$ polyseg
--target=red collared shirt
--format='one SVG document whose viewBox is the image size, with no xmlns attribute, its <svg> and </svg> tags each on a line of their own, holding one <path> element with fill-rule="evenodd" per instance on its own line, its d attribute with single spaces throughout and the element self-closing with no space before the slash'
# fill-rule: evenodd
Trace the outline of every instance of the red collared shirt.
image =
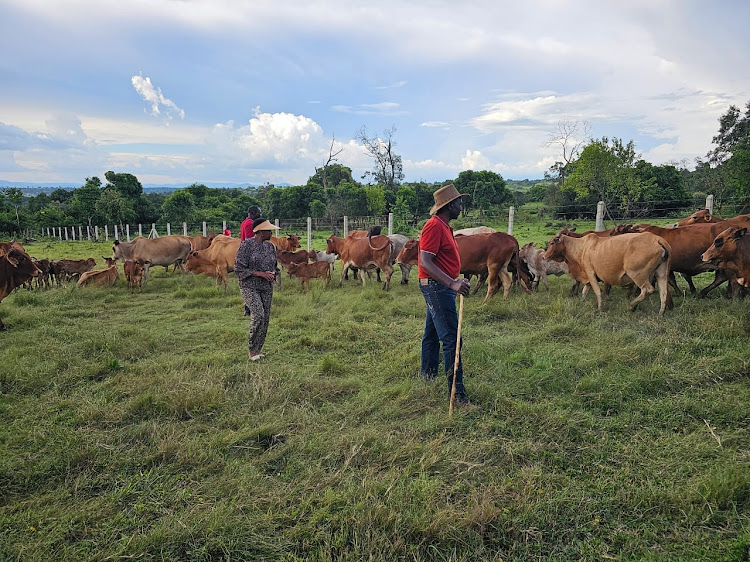
<svg viewBox="0 0 750 562">
<path fill-rule="evenodd" d="M 245 240 L 245 239 L 254 237 L 253 224 L 253 220 L 248 217 L 241 224 L 241 240 Z"/>
<path fill-rule="evenodd" d="M 453 235 L 453 228 L 437 215 L 433 215 L 426 223 L 421 232 L 419 240 L 419 249 L 434 255 L 434 264 L 454 280 L 460 276 L 460 258 L 457 245 Z M 421 266 L 421 260 L 418 267 L 418 279 L 429 278 L 428 274 Z"/>
</svg>

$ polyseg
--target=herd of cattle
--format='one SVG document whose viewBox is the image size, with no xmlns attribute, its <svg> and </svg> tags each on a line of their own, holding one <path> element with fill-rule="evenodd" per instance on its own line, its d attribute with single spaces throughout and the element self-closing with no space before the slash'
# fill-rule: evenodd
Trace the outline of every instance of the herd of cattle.
<svg viewBox="0 0 750 562">
<path fill-rule="evenodd" d="M 461 260 L 461 273 L 466 277 L 478 276 L 473 293 L 487 282 L 485 302 L 502 287 L 505 298 L 515 282 L 529 294 L 542 282 L 549 291 L 548 275 L 568 275 L 573 279 L 572 294 L 582 289 L 582 298 L 591 290 L 596 294 L 598 307 L 602 310 L 602 296 L 614 285 L 641 290 L 631 303 L 632 311 L 649 294 L 658 289 L 661 314 L 673 305 L 669 287 L 678 290 L 674 273 L 681 273 L 692 293 L 697 292 L 691 277 L 707 271 L 715 271 L 714 281 L 700 292 L 701 298 L 725 281 L 729 281 L 728 296 L 741 295 L 750 284 L 750 237 L 746 236 L 750 223 L 750 214 L 724 219 L 702 209 L 669 228 L 643 224 L 617 226 L 609 231 L 578 233 L 565 229 L 557 233 L 542 251 L 532 242 L 521 247 L 513 236 L 483 226 L 454 232 Z M 107 268 L 94 271 L 96 260 L 35 260 L 16 242 L 0 242 L 0 301 L 17 288 L 34 283 L 39 288 L 65 284 L 76 278 L 78 287 L 89 285 L 112 286 L 120 278 L 117 261 L 121 261 L 128 287 L 134 291 L 147 283 L 150 266 L 156 265 L 215 277 L 217 288 L 223 284 L 226 294 L 240 239 L 222 235 L 189 237 L 174 235 L 154 239 L 139 237 L 130 242 L 115 241 L 111 258 L 104 258 Z M 339 286 L 347 279 L 349 270 L 358 271 L 363 284 L 372 271 L 385 274 L 383 289 L 389 289 L 395 264 L 401 268 L 403 285 L 408 283 L 411 267 L 418 262 L 418 241 L 399 234 L 383 236 L 377 226 L 367 231 L 352 231 L 344 238 L 332 236 L 326 240 L 326 251 L 300 250 L 300 238 L 295 235 L 271 239 L 277 251 L 279 265 L 308 289 L 310 278 L 319 278 L 328 285 L 336 258 L 343 263 Z M 6 328 L 0 319 L 0 332 Z"/>
</svg>

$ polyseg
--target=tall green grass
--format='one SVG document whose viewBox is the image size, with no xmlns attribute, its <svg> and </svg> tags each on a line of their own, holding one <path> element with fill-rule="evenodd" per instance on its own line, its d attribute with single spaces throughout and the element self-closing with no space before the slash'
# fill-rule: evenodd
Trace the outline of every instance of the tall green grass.
<svg viewBox="0 0 750 562">
<path fill-rule="evenodd" d="M 657 295 L 651 296 L 632 314 L 621 290 L 614 289 L 601 314 L 592 295 L 585 302 L 567 297 L 568 279 L 551 279 L 552 291 L 526 295 L 515 289 L 506 301 L 496 296 L 483 308 L 479 296 L 465 300 L 464 361 L 468 394 L 483 410 L 448 415 L 445 381 L 426 384 L 418 376 L 424 304 L 416 285 L 401 286 L 398 271 L 387 294 L 377 283 L 338 282 L 340 263 L 327 291 L 315 280 L 307 293 L 286 276 L 274 302 L 264 362 L 247 361 L 247 321 L 234 277 L 227 296 L 208 278 L 154 270 L 144 292 L 131 294 L 121 280 L 111 289 L 65 287 L 42 292 L 16 292 L 0 303 L 0 314 L 11 330 L 0 335 L 0 560 L 102 560 L 106 559 L 231 560 L 498 560 L 747 560 L 750 550 L 750 310 L 746 301 L 727 301 L 718 290 L 704 300 L 676 294 L 675 309 L 659 319 Z M 82 257 L 110 255 L 107 244 L 52 242 L 28 247 L 35 257 Z"/>
</svg>

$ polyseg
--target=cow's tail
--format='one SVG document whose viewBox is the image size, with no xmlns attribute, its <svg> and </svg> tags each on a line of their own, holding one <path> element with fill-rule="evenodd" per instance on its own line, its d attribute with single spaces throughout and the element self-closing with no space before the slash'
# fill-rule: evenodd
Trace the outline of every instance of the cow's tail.
<svg viewBox="0 0 750 562">
<path fill-rule="evenodd" d="M 372 234 L 368 234 L 368 243 L 371 249 L 378 251 L 383 249 L 389 246 L 391 247 L 391 254 L 393 249 L 393 244 L 389 237 L 385 237 L 387 242 L 380 247 L 376 247 L 372 245 Z"/>
</svg>

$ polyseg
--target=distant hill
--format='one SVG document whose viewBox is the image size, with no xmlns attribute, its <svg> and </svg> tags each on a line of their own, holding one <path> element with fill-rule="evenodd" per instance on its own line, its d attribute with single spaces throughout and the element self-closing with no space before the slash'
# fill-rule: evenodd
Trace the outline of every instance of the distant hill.
<svg viewBox="0 0 750 562">
<path fill-rule="evenodd" d="M 42 193 L 50 193 L 58 189 L 72 190 L 81 187 L 84 183 L 48 182 L 47 183 L 41 182 L 37 183 L 33 182 L 15 182 L 0 180 L 0 190 L 7 188 L 19 188 L 27 195 L 36 195 Z M 145 192 L 159 193 L 170 192 L 187 187 L 192 184 L 142 184 Z M 245 183 L 193 182 L 196 183 L 201 183 L 207 187 L 214 189 L 243 189 L 260 187 Z M 276 184 L 276 187 L 287 187 L 291 185 L 286 183 Z"/>
</svg>

